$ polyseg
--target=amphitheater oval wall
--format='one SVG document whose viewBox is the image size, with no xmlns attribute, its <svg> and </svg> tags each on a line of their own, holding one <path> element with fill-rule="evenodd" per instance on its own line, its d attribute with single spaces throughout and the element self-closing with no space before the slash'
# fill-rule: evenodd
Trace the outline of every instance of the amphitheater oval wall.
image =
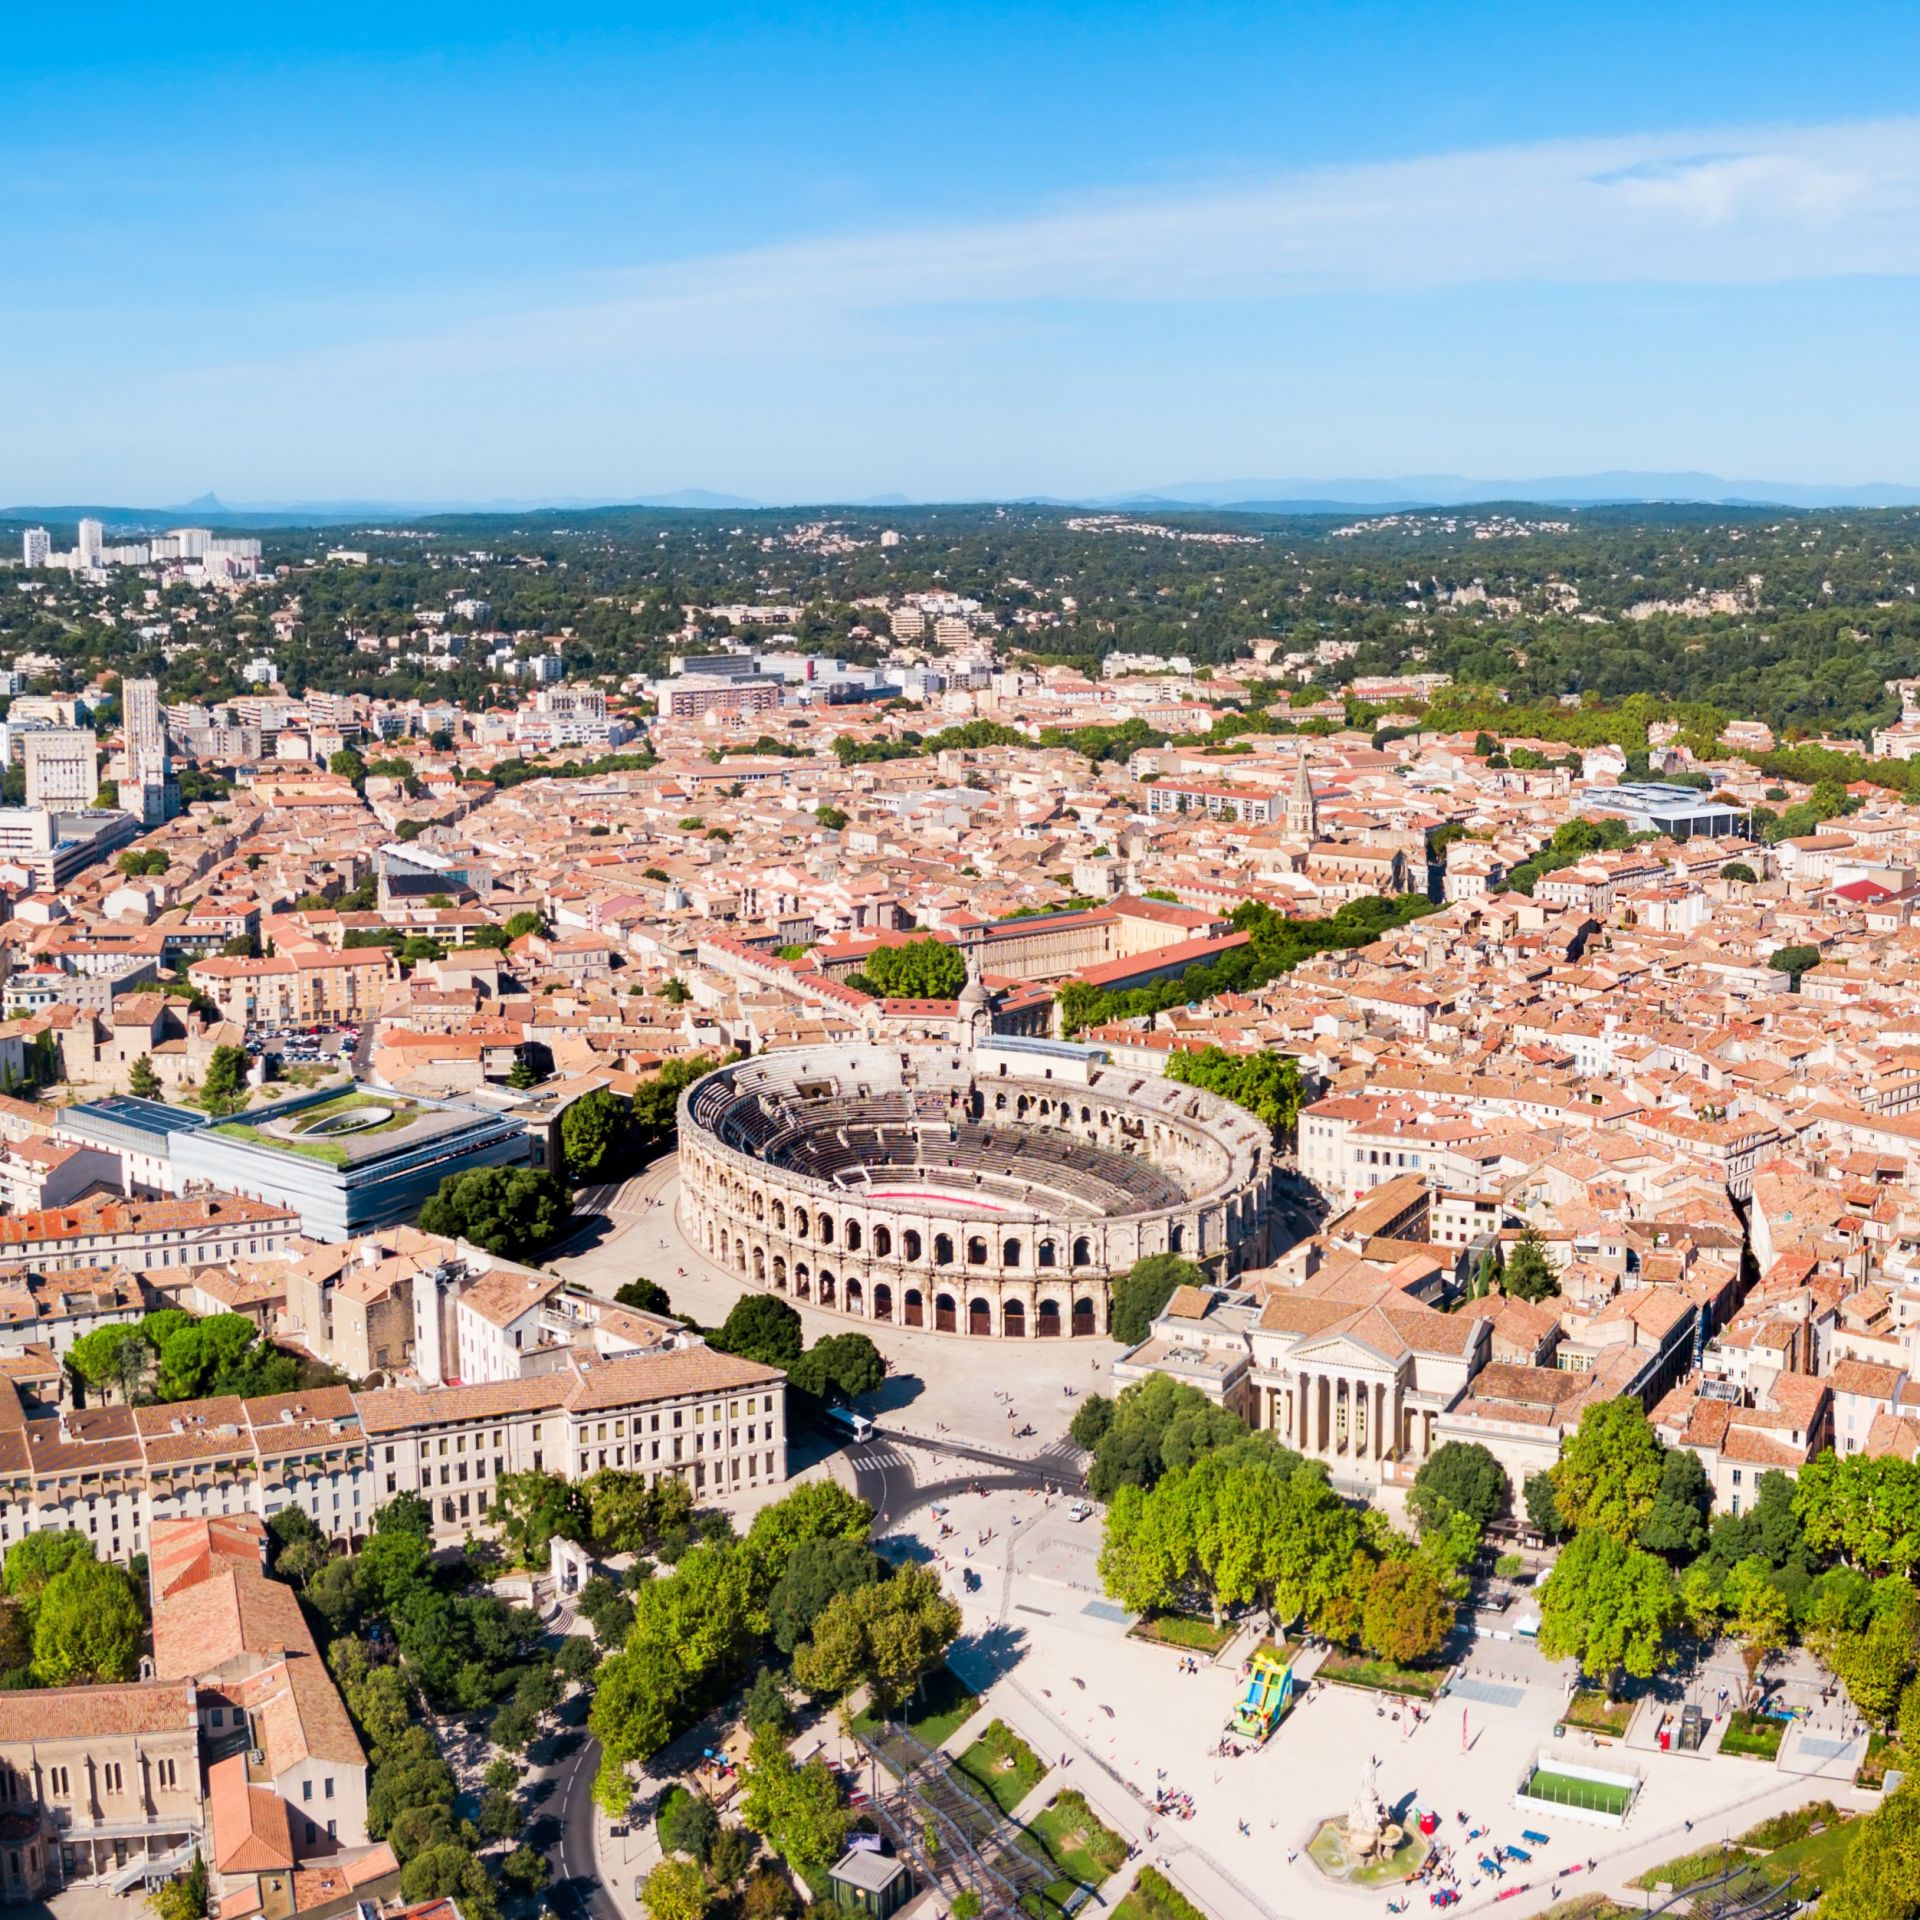
<svg viewBox="0 0 1920 1920">
<path fill-rule="evenodd" d="M 1268 1131 L 1240 1108 L 1200 1090 L 1114 1067 L 1078 1050 L 1029 1042 L 1024 1049 L 833 1047 L 782 1052 L 720 1069 L 686 1090 L 680 1105 L 679 1221 L 693 1246 L 743 1282 L 858 1319 L 973 1337 L 1086 1337 L 1108 1331 L 1110 1279 L 1147 1254 L 1176 1253 L 1221 1278 L 1267 1258 L 1274 1168 Z"/>
</svg>

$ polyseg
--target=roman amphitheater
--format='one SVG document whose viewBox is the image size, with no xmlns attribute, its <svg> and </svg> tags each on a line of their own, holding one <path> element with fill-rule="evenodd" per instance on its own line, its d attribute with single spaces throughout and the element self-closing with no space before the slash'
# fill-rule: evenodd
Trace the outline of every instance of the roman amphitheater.
<svg viewBox="0 0 1920 1920">
<path fill-rule="evenodd" d="M 1107 1330 L 1109 1279 L 1148 1254 L 1177 1253 L 1221 1277 L 1266 1259 L 1274 1168 L 1269 1132 L 1241 1108 L 1194 1087 L 1114 1067 L 1096 1048 L 999 1036 L 970 1046 L 839 1046 L 779 1051 L 715 1071 L 681 1097 L 678 1218 L 692 1244 L 745 1281 L 858 1318 L 984 1337 L 1088 1336 Z"/>
</svg>

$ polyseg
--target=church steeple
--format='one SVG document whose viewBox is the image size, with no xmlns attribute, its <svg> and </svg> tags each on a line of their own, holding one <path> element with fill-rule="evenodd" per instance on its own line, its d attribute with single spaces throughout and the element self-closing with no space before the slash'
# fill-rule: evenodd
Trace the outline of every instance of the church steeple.
<svg viewBox="0 0 1920 1920">
<path fill-rule="evenodd" d="M 1306 755 L 1303 751 L 1297 760 L 1295 781 L 1286 811 L 1286 827 L 1290 834 L 1310 839 L 1317 833 L 1317 808 L 1308 771 Z"/>
</svg>

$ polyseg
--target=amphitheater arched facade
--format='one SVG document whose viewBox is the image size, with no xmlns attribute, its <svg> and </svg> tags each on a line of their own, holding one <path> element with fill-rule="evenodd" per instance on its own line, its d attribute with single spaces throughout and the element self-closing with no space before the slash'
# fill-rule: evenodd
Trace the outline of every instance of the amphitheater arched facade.
<svg viewBox="0 0 1920 1920">
<path fill-rule="evenodd" d="M 1096 1053 L 1055 1043 L 997 1039 L 971 1048 L 850 1046 L 792 1050 L 722 1068 L 686 1091 L 680 1106 L 679 1223 L 694 1247 L 745 1283 L 862 1320 L 975 1337 L 1070 1338 L 1107 1332 L 1110 1280 L 1148 1254 L 1179 1254 L 1221 1279 L 1268 1258 L 1274 1172 L 1270 1136 L 1248 1113 L 1206 1092 L 1112 1066 Z"/>
</svg>

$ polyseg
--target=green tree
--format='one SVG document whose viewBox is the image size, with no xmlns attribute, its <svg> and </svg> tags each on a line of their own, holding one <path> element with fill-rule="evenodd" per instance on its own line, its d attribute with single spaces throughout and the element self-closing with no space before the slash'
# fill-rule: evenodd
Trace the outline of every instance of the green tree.
<svg viewBox="0 0 1920 1920">
<path fill-rule="evenodd" d="M 527 1168 L 486 1167 L 448 1175 L 421 1209 L 418 1223 L 424 1232 L 465 1239 L 502 1257 L 517 1260 L 529 1257 L 563 1235 L 572 1218 L 572 1197 L 550 1174 Z"/>
<path fill-rule="evenodd" d="M 683 1854 L 704 1864 L 720 1825 L 718 1814 L 711 1800 L 698 1793 L 681 1790 L 669 1793 L 658 1817 L 657 1828 L 663 1850 Z"/>
<path fill-rule="evenodd" d="M 175 1401 L 229 1394 L 247 1397 L 291 1390 L 298 1382 L 298 1367 L 291 1357 L 264 1345 L 253 1322 L 242 1314 L 222 1313 L 191 1321 L 168 1333 L 160 1350 L 154 1391 L 161 1401 Z"/>
<path fill-rule="evenodd" d="M 1920 1783 L 1909 1778 L 1881 1806 L 1857 1825 L 1820 1907 L 1821 1920 L 1920 1920 Z"/>
<path fill-rule="evenodd" d="M 1637 1398 L 1623 1396 L 1588 1407 L 1575 1433 L 1566 1441 L 1560 1461 L 1551 1470 L 1558 1509 L 1565 1526 L 1576 1532 L 1601 1529 L 1623 1546 L 1636 1541 L 1654 1506 L 1662 1484 L 1664 1450 Z"/>
<path fill-rule="evenodd" d="M 129 1071 L 128 1088 L 132 1096 L 143 1099 L 156 1099 L 161 1093 L 161 1084 L 148 1055 L 142 1054 L 136 1058 Z"/>
<path fill-rule="evenodd" d="M 814 1621 L 811 1639 L 796 1649 L 793 1660 L 794 1680 L 809 1691 L 842 1694 L 864 1681 L 881 1711 L 890 1711 L 943 1656 L 962 1626 L 960 1611 L 941 1591 L 938 1577 L 928 1568 L 908 1565 L 883 1582 L 859 1585 L 834 1597 Z"/>
<path fill-rule="evenodd" d="M 109 1322 L 76 1340 L 66 1355 L 66 1368 L 94 1394 L 116 1393 L 125 1404 L 133 1405 L 145 1381 L 152 1352 L 138 1324 Z"/>
<path fill-rule="evenodd" d="M 819 1615 L 837 1598 L 859 1586 L 871 1584 L 886 1577 L 886 1564 L 862 1541 L 838 1538 L 802 1541 L 793 1550 L 785 1571 L 769 1595 L 768 1608 L 774 1643 L 787 1656 L 810 1634 Z"/>
<path fill-rule="evenodd" d="M 876 948 L 862 970 L 880 996 L 889 999 L 951 999 L 957 996 L 967 980 L 967 963 L 957 948 L 943 941 L 929 937 Z"/>
<path fill-rule="evenodd" d="M 1611 1532 L 1596 1526 L 1580 1532 L 1560 1554 L 1541 1592 L 1539 1646 L 1548 1659 L 1577 1658 L 1588 1677 L 1609 1679 L 1619 1670 L 1638 1678 L 1649 1678 L 1664 1661 L 1668 1638 L 1679 1620 L 1679 1600 L 1670 1571 L 1655 1555 L 1623 1543 Z"/>
<path fill-rule="evenodd" d="M 742 1720 L 751 1735 L 757 1735 L 764 1729 L 783 1735 L 791 1723 L 791 1711 L 785 1690 L 771 1667 L 762 1666 L 756 1673 L 742 1706 Z"/>
<path fill-rule="evenodd" d="M 1707 1515 L 1712 1503 L 1712 1488 L 1698 1455 L 1688 1447 L 1668 1449 L 1661 1462 L 1661 1475 L 1651 1507 L 1639 1530 L 1639 1543 L 1648 1549 L 1674 1559 L 1694 1557 L 1705 1548 L 1707 1541 Z"/>
<path fill-rule="evenodd" d="M 1122 1390 L 1095 1446 L 1087 1485 L 1096 1498 L 1106 1500 L 1122 1485 L 1152 1486 L 1163 1473 L 1185 1468 L 1215 1448 L 1230 1447 L 1247 1437 L 1247 1428 L 1235 1413 L 1210 1401 L 1199 1389 L 1157 1373 Z"/>
<path fill-rule="evenodd" d="M 20 1602 L 32 1616 L 50 1580 L 79 1561 L 93 1559 L 96 1555 L 91 1541 L 80 1533 L 59 1528 L 31 1533 L 7 1549 L 0 1577 L 9 1596 Z"/>
<path fill-rule="evenodd" d="M 1559 1295 L 1558 1277 L 1546 1254 L 1543 1242 L 1535 1229 L 1528 1225 L 1505 1259 L 1502 1274 L 1502 1283 L 1508 1296 L 1532 1303 Z"/>
<path fill-rule="evenodd" d="M 716 1350 L 786 1370 L 800 1358 L 803 1346 L 802 1324 L 798 1312 L 786 1301 L 772 1294 L 743 1294 L 738 1298 L 720 1327 L 708 1335 L 709 1343 Z"/>
<path fill-rule="evenodd" d="M 672 1311 L 670 1298 L 665 1288 L 653 1281 L 642 1277 L 623 1284 L 614 1295 L 615 1303 L 643 1312 L 668 1317 Z"/>
<path fill-rule="evenodd" d="M 1453 1621 L 1453 1609 L 1432 1570 L 1418 1561 L 1388 1559 L 1379 1565 L 1369 1582 L 1364 1607 L 1362 1634 L 1366 1647 L 1396 1664 L 1414 1664 L 1438 1652 Z"/>
<path fill-rule="evenodd" d="M 1753 867 L 1744 862 L 1728 862 L 1719 870 L 1719 877 L 1725 881 L 1749 884 L 1755 884 L 1758 878 Z"/>
<path fill-rule="evenodd" d="M 245 1104 L 250 1058 L 244 1048 L 221 1044 L 214 1049 L 202 1082 L 201 1105 L 210 1114 L 231 1114 Z"/>
<path fill-rule="evenodd" d="M 546 1565 L 556 1536 L 579 1542 L 591 1537 L 587 1508 L 579 1490 L 559 1475 L 531 1470 L 502 1475 L 496 1483 L 493 1513 L 500 1528 L 502 1543 L 518 1565 L 537 1568 Z"/>
<path fill-rule="evenodd" d="M 344 747 L 331 754 L 328 763 L 328 770 L 335 775 L 348 780 L 358 786 L 363 783 L 367 772 L 367 765 L 363 757 L 352 747 Z"/>
<path fill-rule="evenodd" d="M 721 1826 L 710 1846 L 705 1864 L 712 1884 L 723 1890 L 736 1889 L 744 1879 L 758 1854 L 758 1841 L 748 1830 L 738 1825 Z"/>
<path fill-rule="evenodd" d="M 551 1864 L 545 1855 L 523 1844 L 512 1851 L 500 1865 L 503 1877 L 524 1894 L 534 1894 L 546 1885 L 551 1876 Z"/>
<path fill-rule="evenodd" d="M 78 1558 L 46 1582 L 34 1614 L 33 1673 L 43 1685 L 58 1686 L 124 1681 L 134 1677 L 147 1624 L 136 1585 L 124 1568 L 88 1557 Z"/>
<path fill-rule="evenodd" d="M 1799 944 L 1782 947 L 1773 953 L 1767 963 L 1770 970 L 1781 972 L 1788 977 L 1789 991 L 1799 993 L 1802 976 L 1820 964 L 1822 957 L 1819 947 L 1812 945 Z"/>
<path fill-rule="evenodd" d="M 634 1145 L 634 1129 L 631 1109 L 626 1101 L 607 1088 L 595 1088 L 570 1104 L 561 1115 L 560 1130 L 567 1169 L 577 1182 L 609 1177 L 627 1164 Z"/>
<path fill-rule="evenodd" d="M 1893 1456 L 1850 1455 L 1842 1459 L 1828 1448 L 1807 1463 L 1798 1477 L 1793 1504 L 1802 1521 L 1806 1548 L 1820 1557 L 1837 1556 L 1866 1572 L 1912 1574 L 1920 1567 L 1920 1464 Z"/>
<path fill-rule="evenodd" d="M 829 831 L 839 831 L 848 824 L 849 816 L 843 809 L 830 805 L 821 805 L 815 809 L 815 819 L 820 826 Z"/>
<path fill-rule="evenodd" d="M 1492 1453 L 1480 1443 L 1445 1442 L 1420 1466 L 1408 1499 L 1408 1507 L 1423 1532 L 1441 1519 L 1447 1507 L 1469 1514 L 1478 1528 L 1484 1529 L 1509 1510 L 1512 1489 L 1504 1469 Z"/>
<path fill-rule="evenodd" d="M 1749 1700 L 1761 1667 L 1791 1642 L 1791 1614 L 1786 1596 L 1774 1582 L 1771 1569 L 1757 1557 L 1738 1563 L 1727 1577 L 1723 1597 L 1728 1629 L 1741 1647 Z"/>
<path fill-rule="evenodd" d="M 1130 1347 L 1138 1345 L 1148 1337 L 1153 1320 L 1164 1310 L 1177 1287 L 1206 1285 L 1205 1275 L 1197 1265 L 1174 1254 L 1155 1254 L 1140 1259 L 1110 1285 L 1109 1332 L 1113 1338 Z"/>
<path fill-rule="evenodd" d="M 663 1859 L 647 1876 L 641 1887 L 641 1901 L 651 1920 L 704 1920 L 712 1905 L 712 1897 L 706 1874 L 695 1860 Z"/>
<path fill-rule="evenodd" d="M 756 1592 L 769 1595 L 784 1576 L 796 1552 L 807 1542 L 826 1540 L 866 1541 L 874 1516 L 871 1508 L 836 1482 L 826 1479 L 805 1483 L 755 1516 L 741 1549 L 752 1570 Z"/>
<path fill-rule="evenodd" d="M 1297 1062 L 1292 1056 L 1270 1052 L 1233 1052 L 1212 1045 L 1196 1050 L 1177 1050 L 1168 1057 L 1165 1068 L 1166 1078 L 1206 1089 L 1232 1101 L 1254 1114 L 1279 1138 L 1289 1137 L 1295 1130 L 1304 1091 Z"/>
<path fill-rule="evenodd" d="M 203 1920 L 208 1910 L 208 1874 L 204 1860 L 197 1848 L 186 1873 L 166 1881 L 149 1894 L 147 1903 L 159 1920 Z"/>
<path fill-rule="evenodd" d="M 1530 1526 L 1535 1533 L 1548 1540 L 1558 1539 L 1568 1530 L 1560 1510 L 1552 1470 L 1541 1470 L 1527 1477 L 1523 1484 L 1523 1501 Z"/>
<path fill-rule="evenodd" d="M 885 1379 L 885 1362 L 871 1339 L 863 1333 L 850 1332 L 821 1339 L 788 1369 L 791 1384 L 820 1399 L 843 1403 L 877 1390 Z"/>
<path fill-rule="evenodd" d="M 818 1755 L 804 1764 L 795 1762 L 780 1735 L 763 1730 L 752 1742 L 740 1799 L 740 1814 L 746 1825 L 763 1836 L 773 1851 L 804 1877 L 823 1873 L 841 1853 L 851 1821 L 832 1773 Z"/>
</svg>

